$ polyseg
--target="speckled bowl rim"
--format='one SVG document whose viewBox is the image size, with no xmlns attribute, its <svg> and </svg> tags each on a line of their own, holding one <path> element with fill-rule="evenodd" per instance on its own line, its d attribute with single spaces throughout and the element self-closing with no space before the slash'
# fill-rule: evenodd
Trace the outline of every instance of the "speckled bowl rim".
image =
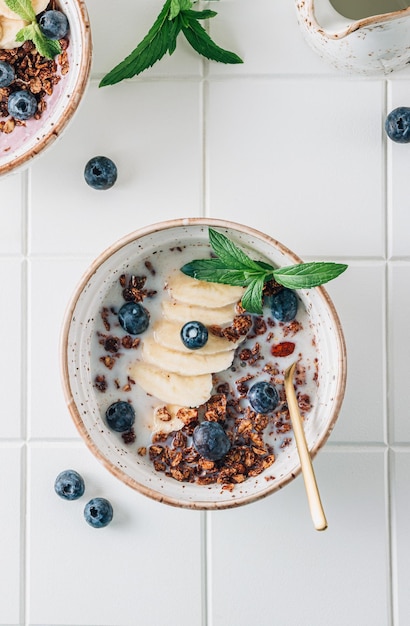
<svg viewBox="0 0 410 626">
<path fill-rule="evenodd" d="M 97 257 L 82 277 L 66 309 L 60 339 L 61 375 L 63 390 L 69 412 L 79 433 L 92 453 L 114 476 L 133 489 L 159 502 L 182 508 L 200 510 L 219 510 L 238 507 L 264 498 L 281 489 L 299 475 L 301 471 L 300 464 L 290 475 L 286 476 L 278 483 L 260 493 L 250 494 L 240 498 L 222 502 L 201 500 L 191 501 L 180 500 L 140 484 L 111 462 L 103 455 L 90 436 L 75 402 L 70 382 L 68 359 L 69 334 L 73 313 L 82 292 L 97 269 L 113 254 L 136 239 L 152 234 L 159 230 L 196 225 L 200 226 L 232 229 L 261 240 L 280 250 L 296 263 L 303 262 L 298 256 L 285 246 L 273 238 L 251 227 L 235 222 L 214 218 L 180 218 L 152 224 L 137 230 L 125 236 L 110 246 Z M 346 348 L 344 336 L 339 317 L 333 303 L 323 286 L 316 288 L 324 301 L 335 330 L 339 357 L 337 365 L 338 377 L 338 387 L 333 400 L 330 419 L 327 426 L 310 451 L 313 459 L 330 436 L 339 415 L 345 393 L 347 370 Z"/>
<path fill-rule="evenodd" d="M 81 35 L 81 56 L 76 63 L 80 67 L 77 79 L 71 91 L 69 98 L 69 102 L 63 113 L 44 135 L 36 144 L 34 148 L 29 149 L 10 161 L 0 165 L 0 176 L 6 175 L 29 166 L 32 160 L 35 158 L 47 148 L 51 146 L 64 130 L 77 109 L 81 101 L 87 86 L 90 74 L 92 58 L 92 44 L 91 29 L 88 12 L 84 0 L 60 0 L 61 5 L 70 3 L 77 6 L 77 9 L 79 18 L 78 25 Z"/>
</svg>

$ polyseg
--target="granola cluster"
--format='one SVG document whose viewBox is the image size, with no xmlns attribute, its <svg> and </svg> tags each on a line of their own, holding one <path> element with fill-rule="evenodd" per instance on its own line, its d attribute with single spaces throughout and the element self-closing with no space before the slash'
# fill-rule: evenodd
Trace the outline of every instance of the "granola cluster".
<svg viewBox="0 0 410 626">
<path fill-rule="evenodd" d="M 69 62 L 67 50 L 69 43 L 68 37 L 60 40 L 62 53 L 53 60 L 48 59 L 40 55 L 31 41 L 24 42 L 22 46 L 8 50 L 0 49 L 0 60 L 8 62 L 14 67 L 16 77 L 11 86 L 0 88 L 0 132 L 10 135 L 17 126 L 26 126 L 26 121 L 17 120 L 9 116 L 7 105 L 9 95 L 13 92 L 19 90 L 29 90 L 35 95 L 37 102 L 37 109 L 33 119 L 40 119 L 47 106 L 47 97 L 52 95 L 55 86 L 69 70 Z"/>
<path fill-rule="evenodd" d="M 149 448 L 148 453 L 155 469 L 181 482 L 195 482 L 201 485 L 220 484 L 223 490 L 232 490 L 236 484 L 242 483 L 249 477 L 259 475 L 274 463 L 275 457 L 272 447 L 264 441 L 263 434 L 269 422 L 269 418 L 248 409 L 245 415 L 238 414 L 234 404 L 229 399 L 229 394 L 216 394 L 200 409 L 191 409 L 184 415 L 177 413 L 184 423 L 183 429 L 167 435 L 155 434 L 153 443 Z M 192 435 L 195 428 L 201 420 L 216 421 L 223 424 L 231 443 L 231 448 L 221 461 L 212 461 L 201 456 L 192 445 Z"/>
</svg>

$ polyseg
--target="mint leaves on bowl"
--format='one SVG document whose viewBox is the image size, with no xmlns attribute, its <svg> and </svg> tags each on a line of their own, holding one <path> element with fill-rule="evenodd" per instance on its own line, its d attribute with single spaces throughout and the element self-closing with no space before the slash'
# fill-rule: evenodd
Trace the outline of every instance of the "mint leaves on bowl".
<svg viewBox="0 0 410 626">
<path fill-rule="evenodd" d="M 276 268 L 264 262 L 253 260 L 225 235 L 209 227 L 209 239 L 215 258 L 195 260 L 184 265 L 180 270 L 185 274 L 193 278 L 205 281 L 246 287 L 241 303 L 244 309 L 251 313 L 262 314 L 263 289 L 267 282 L 272 280 L 281 285 L 290 289 L 306 289 L 321 285 L 337 277 L 347 269 L 347 265 L 330 262 L 314 262 L 297 264 L 280 268 Z"/>
<path fill-rule="evenodd" d="M 59 41 L 50 39 L 45 36 L 40 28 L 31 0 L 4 0 L 6 5 L 23 20 L 28 24 L 19 30 L 16 36 L 16 41 L 20 43 L 29 40 L 33 42 L 40 55 L 51 60 L 62 51 Z"/>
</svg>

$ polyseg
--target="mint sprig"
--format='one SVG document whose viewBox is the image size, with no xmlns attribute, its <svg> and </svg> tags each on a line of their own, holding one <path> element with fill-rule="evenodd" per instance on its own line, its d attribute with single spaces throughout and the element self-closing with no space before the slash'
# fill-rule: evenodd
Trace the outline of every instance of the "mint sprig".
<svg viewBox="0 0 410 626">
<path fill-rule="evenodd" d="M 163 57 L 168 52 L 171 56 L 176 48 L 178 35 L 182 32 L 189 43 L 197 52 L 208 59 L 229 64 L 244 62 L 239 56 L 218 46 L 199 23 L 199 21 L 217 16 L 217 12 L 209 10 L 197 11 L 192 10 L 193 2 L 189 0 L 166 0 L 159 15 L 147 34 L 134 50 L 122 61 L 106 74 L 100 82 L 99 87 L 112 85 L 139 74 L 153 65 Z"/>
<path fill-rule="evenodd" d="M 247 312 L 259 314 L 263 312 L 262 305 L 264 283 L 274 279 L 278 284 L 291 289 L 312 288 L 325 283 L 337 277 L 347 269 L 347 265 L 330 262 L 316 262 L 304 263 L 278 268 L 264 262 L 253 260 L 231 240 L 221 233 L 209 227 L 209 240 L 216 258 L 194 260 L 184 265 L 180 270 L 185 274 L 196 279 L 205 281 L 246 287 L 242 300 L 242 305 Z"/>
<path fill-rule="evenodd" d="M 62 52 L 60 43 L 56 40 L 51 40 L 44 36 L 37 22 L 36 15 L 32 5 L 31 0 L 5 0 L 6 5 L 22 19 L 29 23 L 16 33 L 16 41 L 22 43 L 28 40 L 32 41 L 41 56 L 51 59 Z"/>
</svg>

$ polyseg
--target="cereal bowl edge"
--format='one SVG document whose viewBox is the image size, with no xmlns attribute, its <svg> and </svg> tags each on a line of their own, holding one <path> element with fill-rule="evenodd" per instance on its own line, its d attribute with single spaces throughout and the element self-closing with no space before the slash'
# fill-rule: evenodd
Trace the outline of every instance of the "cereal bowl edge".
<svg viewBox="0 0 410 626">
<path fill-rule="evenodd" d="M 215 228 L 231 237 L 239 245 L 276 266 L 283 266 L 302 262 L 299 257 L 275 239 L 250 227 L 221 219 L 201 218 L 182 218 L 154 224 L 130 233 L 105 250 L 92 264 L 81 280 L 68 305 L 63 323 L 60 348 L 62 385 L 69 412 L 81 436 L 92 453 L 113 475 L 132 488 L 157 501 L 182 508 L 215 510 L 230 508 L 256 501 L 281 489 L 300 473 L 300 465 L 295 444 L 279 454 L 273 465 L 258 476 L 249 478 L 231 491 L 223 490 L 219 484 L 207 486 L 180 482 L 155 471 L 147 458 L 141 458 L 131 452 L 118 436 L 106 427 L 96 400 L 90 369 L 91 342 L 95 317 L 106 292 L 125 270 L 155 249 L 185 241 L 208 241 L 208 226 Z M 309 315 L 309 323 L 317 343 L 319 359 L 318 376 L 318 398 L 313 412 L 305 424 L 306 439 L 313 458 L 325 443 L 333 429 L 341 408 L 346 384 L 346 348 L 340 321 L 332 301 L 323 286 L 300 291 L 299 295 Z"/>
</svg>

